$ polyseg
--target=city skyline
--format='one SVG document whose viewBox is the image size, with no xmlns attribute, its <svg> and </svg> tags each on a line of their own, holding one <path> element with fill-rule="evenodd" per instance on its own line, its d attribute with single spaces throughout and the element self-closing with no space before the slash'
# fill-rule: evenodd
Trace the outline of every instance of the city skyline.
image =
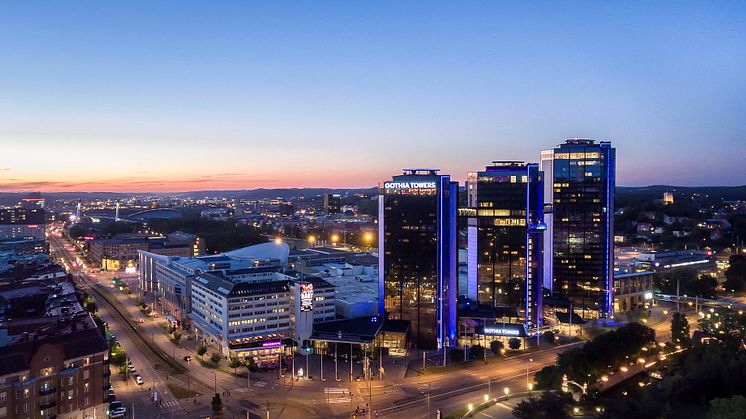
<svg viewBox="0 0 746 419">
<path fill-rule="evenodd" d="M 181 3 L 179 9 L 166 4 L 134 3 L 103 7 L 92 2 L 63 5 L 18 2 L 1 5 L 0 33 L 5 49 L 2 59 L 0 115 L 0 191 L 73 191 L 176 192 L 193 190 L 304 187 L 375 187 L 378 181 L 406 167 L 438 167 L 458 181 L 493 160 L 539 161 L 539 152 L 574 137 L 613 142 L 618 151 L 618 186 L 665 184 L 686 186 L 743 185 L 746 173 L 737 151 L 746 137 L 742 116 L 746 111 L 746 8 L 743 3 L 604 4 L 585 7 L 581 4 L 506 5 L 485 3 L 335 4 L 272 5 L 221 3 L 205 8 L 196 3 Z"/>
</svg>

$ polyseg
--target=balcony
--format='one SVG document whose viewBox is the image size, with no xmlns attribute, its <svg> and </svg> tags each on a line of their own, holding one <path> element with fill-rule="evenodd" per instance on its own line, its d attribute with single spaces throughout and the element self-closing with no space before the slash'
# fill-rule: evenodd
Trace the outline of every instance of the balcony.
<svg viewBox="0 0 746 419">
<path fill-rule="evenodd" d="M 46 395 L 52 394 L 56 392 L 56 387 L 54 386 L 41 386 L 39 390 L 39 395 L 43 396 Z"/>
<path fill-rule="evenodd" d="M 54 400 L 48 400 L 50 401 L 40 403 L 39 408 L 42 410 L 48 409 L 56 406 L 56 401 Z"/>
</svg>

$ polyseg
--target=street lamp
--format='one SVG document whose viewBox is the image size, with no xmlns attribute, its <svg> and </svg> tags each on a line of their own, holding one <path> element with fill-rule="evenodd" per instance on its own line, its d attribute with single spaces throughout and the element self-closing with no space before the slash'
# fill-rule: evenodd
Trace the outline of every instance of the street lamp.
<svg viewBox="0 0 746 419">
<path fill-rule="evenodd" d="M 503 391 L 504 391 L 504 393 L 506 396 L 509 395 L 510 391 L 511 390 L 507 387 L 505 387 Z"/>
<path fill-rule="evenodd" d="M 307 239 L 307 240 L 312 246 L 314 245 L 316 241 L 316 237 L 313 235 L 309 235 Z"/>
</svg>

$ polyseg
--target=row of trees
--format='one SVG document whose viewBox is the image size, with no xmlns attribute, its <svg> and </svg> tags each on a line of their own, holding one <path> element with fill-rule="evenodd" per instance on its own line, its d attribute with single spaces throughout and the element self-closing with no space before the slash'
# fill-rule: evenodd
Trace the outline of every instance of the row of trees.
<svg viewBox="0 0 746 419">
<path fill-rule="evenodd" d="M 559 389 L 561 384 L 562 376 L 566 374 L 569 379 L 580 383 L 591 382 L 598 376 L 610 368 L 614 368 L 640 352 L 642 347 L 655 341 L 655 331 L 638 323 L 630 323 L 616 330 L 605 333 L 597 337 L 580 347 L 558 354 L 556 365 L 545 367 L 535 375 L 535 380 L 539 389 Z"/>
<path fill-rule="evenodd" d="M 218 253 L 242 247 L 265 242 L 266 238 L 262 236 L 262 231 L 251 226 L 240 224 L 230 221 L 211 220 L 197 216 L 189 216 L 184 218 L 172 219 L 164 219 L 152 220 L 148 222 L 149 227 L 154 231 L 164 234 L 180 231 L 191 233 L 204 238 L 207 253 Z"/>
<path fill-rule="evenodd" d="M 678 285 L 678 291 L 681 295 L 694 296 L 698 296 L 704 298 L 716 298 L 717 281 L 711 275 L 699 275 L 697 271 L 693 269 L 677 269 L 656 276 L 657 281 L 657 285 L 664 294 L 676 294 Z"/>
<path fill-rule="evenodd" d="M 743 384 L 746 380 L 746 353 L 728 348 L 724 344 L 712 343 L 707 345 L 695 344 L 693 348 L 682 353 L 680 358 L 672 365 L 673 374 L 665 377 L 659 385 L 646 387 L 632 397 L 608 401 L 607 410 L 609 417 L 639 418 L 661 417 L 668 418 L 708 417 L 713 418 L 746 418 L 746 406 L 743 399 L 746 394 L 746 388 Z"/>
</svg>

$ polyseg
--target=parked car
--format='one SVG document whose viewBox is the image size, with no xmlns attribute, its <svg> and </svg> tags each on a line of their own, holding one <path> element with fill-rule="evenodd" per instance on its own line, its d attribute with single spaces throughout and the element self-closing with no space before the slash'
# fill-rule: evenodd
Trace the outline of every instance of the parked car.
<svg viewBox="0 0 746 419">
<path fill-rule="evenodd" d="M 144 382 L 143 378 L 139 375 L 138 374 L 135 378 L 135 382 L 139 385 L 143 385 L 144 383 Z"/>
<path fill-rule="evenodd" d="M 109 408 L 109 418 L 120 418 L 124 417 L 126 413 L 126 409 L 122 404 L 120 401 L 114 401 L 110 403 Z"/>
<path fill-rule="evenodd" d="M 107 397 L 109 402 L 113 402 L 115 399 L 115 393 L 113 388 L 109 388 L 107 392 Z"/>
<path fill-rule="evenodd" d="M 140 318 L 138 319 L 138 323 L 142 324 L 143 323 L 145 322 L 144 319 Z"/>
</svg>

